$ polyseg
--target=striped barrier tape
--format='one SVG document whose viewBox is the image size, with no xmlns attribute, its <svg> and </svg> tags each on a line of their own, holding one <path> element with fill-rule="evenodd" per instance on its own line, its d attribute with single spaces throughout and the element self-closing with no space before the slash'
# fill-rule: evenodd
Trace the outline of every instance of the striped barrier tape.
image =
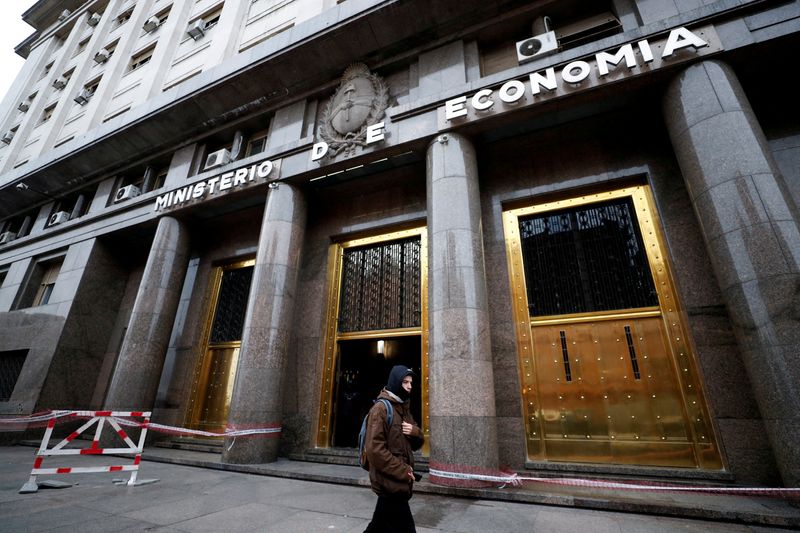
<svg viewBox="0 0 800 533">
<path fill-rule="evenodd" d="M 528 482 L 568 486 L 620 490 L 642 491 L 697 492 L 736 495 L 754 495 L 800 498 L 800 488 L 739 487 L 681 486 L 653 483 L 625 483 L 590 479 L 523 476 L 516 473 L 499 472 L 476 467 L 445 465 L 431 461 L 429 473 L 431 482 L 444 485 L 471 487 L 491 485 L 504 485 L 519 486 Z M 281 426 L 238 429 L 230 427 L 223 432 L 213 432 L 152 423 L 148 419 L 143 422 L 132 421 L 128 418 L 151 414 L 140 412 L 95 411 L 72 411 L 60 410 L 33 414 L 26 417 L 0 419 L 0 431 L 4 425 L 28 425 L 45 422 L 50 432 L 57 419 L 68 417 L 86 418 L 96 416 L 106 417 L 124 440 L 128 437 L 120 426 L 140 428 L 168 434 L 219 437 L 275 436 L 281 433 Z M 39 474 L 135 471 L 142 455 L 139 448 L 134 465 L 101 467 L 82 467 L 47 469 L 39 469 L 42 457 L 37 457 L 35 468 Z M 94 421 L 90 420 L 84 427 L 71 434 L 59 446 L 63 454 L 91 454 L 130 453 L 131 448 L 99 449 L 93 441 L 93 447 L 80 450 L 62 448 Z"/>
<path fill-rule="evenodd" d="M 638 491 L 695 492 L 735 495 L 775 496 L 785 498 L 800 498 L 800 488 L 744 487 L 729 487 L 674 485 L 656 483 L 626 482 L 619 482 L 576 478 L 523 476 L 516 473 L 498 472 L 480 468 L 463 466 L 457 467 L 431 462 L 429 472 L 431 482 L 442 485 L 453 486 L 472 487 L 492 485 L 498 485 L 502 487 L 506 485 L 519 486 L 527 482 L 579 487 L 586 487 L 604 489 Z"/>
<path fill-rule="evenodd" d="M 0 430 L 27 429 L 39 427 L 47 427 L 50 421 L 66 417 L 77 418 L 90 418 L 94 416 L 101 416 L 113 419 L 116 423 L 128 427 L 146 428 L 152 431 L 176 435 L 187 435 L 211 437 L 240 437 L 263 436 L 278 436 L 282 430 L 280 425 L 269 425 L 265 427 L 247 428 L 240 428 L 228 427 L 222 432 L 214 432 L 166 425 L 149 422 L 139 422 L 131 420 L 125 417 L 134 417 L 141 416 L 141 412 L 103 411 L 80 411 L 58 410 L 32 414 L 26 417 L 8 418 L 0 418 Z"/>
<path fill-rule="evenodd" d="M 276 436 L 281 433 L 282 429 L 279 425 L 268 427 L 241 429 L 237 429 L 229 427 L 223 432 L 215 432 L 185 428 L 154 423 L 149 423 L 149 429 L 158 432 L 180 435 L 190 435 L 212 437 L 238 437 L 257 436 L 261 435 L 266 436 Z M 136 422 L 125 420 L 119 420 L 120 423 L 127 426 L 134 427 L 138 425 Z"/>
</svg>

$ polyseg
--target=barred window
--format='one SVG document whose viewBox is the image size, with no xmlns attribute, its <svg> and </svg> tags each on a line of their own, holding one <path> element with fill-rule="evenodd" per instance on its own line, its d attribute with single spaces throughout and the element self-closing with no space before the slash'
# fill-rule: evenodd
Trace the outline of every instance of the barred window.
<svg viewBox="0 0 800 533">
<path fill-rule="evenodd" d="M 24 364 L 28 350 L 13 350 L 11 351 L 4 351 L 0 352 L 0 401 L 9 401 Z"/>
<path fill-rule="evenodd" d="M 658 300 L 635 214 L 630 198 L 619 199 L 521 218 L 519 222 L 530 316 L 544 316 L 657 306 Z"/>
<path fill-rule="evenodd" d="M 342 277 L 338 329 L 339 333 L 410 327 L 419 327 L 421 323 L 420 287 L 421 263 L 421 241 L 419 236 L 407 239 L 348 249 L 343 252 Z"/>
<path fill-rule="evenodd" d="M 247 305 L 254 266 L 240 268 L 223 271 L 222 279 L 210 339 L 211 344 L 241 341 Z"/>
</svg>

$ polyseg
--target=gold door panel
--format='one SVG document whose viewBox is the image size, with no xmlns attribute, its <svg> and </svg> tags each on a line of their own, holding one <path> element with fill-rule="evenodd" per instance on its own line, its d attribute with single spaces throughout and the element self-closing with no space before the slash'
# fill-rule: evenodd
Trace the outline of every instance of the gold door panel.
<svg viewBox="0 0 800 533">
<path fill-rule="evenodd" d="M 592 462 L 634 463 L 647 454 L 647 464 L 663 466 L 694 466 L 694 454 L 690 435 L 684 422 L 681 400 L 671 363 L 660 316 L 634 318 L 627 320 L 613 320 L 583 323 L 536 325 L 532 327 L 533 348 L 540 363 L 537 378 L 547 459 Z"/>
<path fill-rule="evenodd" d="M 230 347 L 212 347 L 207 350 L 201 366 L 200 375 L 202 377 L 193 394 L 192 410 L 190 414 L 190 418 L 192 427 L 208 431 L 221 431 L 225 429 L 231 400 L 240 347 L 235 345 Z"/>
<path fill-rule="evenodd" d="M 672 278 L 650 192 L 646 186 L 633 186 L 622 189 L 505 211 L 504 220 L 519 359 L 528 458 L 533 460 L 722 469 L 722 463 L 708 413 L 691 341 Z M 559 216 L 577 207 L 616 199 L 630 202 L 635 230 L 646 253 L 645 265 L 657 295 L 656 306 L 535 317 L 529 304 L 519 218 L 543 213 Z M 550 260 L 547 256 L 535 255 L 539 268 Z"/>
<path fill-rule="evenodd" d="M 326 448 L 334 445 L 337 401 L 341 391 L 337 390 L 340 381 L 337 376 L 337 369 L 342 370 L 342 348 L 368 340 L 373 341 L 383 340 L 387 346 L 413 338 L 419 347 L 412 351 L 419 354 L 419 384 L 415 384 L 419 391 L 420 426 L 426 437 L 422 452 L 428 454 L 429 430 L 428 385 L 428 316 L 427 285 L 427 234 L 425 226 L 332 244 L 329 250 L 326 320 L 323 351 L 318 424 L 316 442 L 318 447 Z M 394 308 L 395 306 L 378 305 L 375 295 L 364 299 L 362 306 L 351 305 L 353 294 L 347 294 L 346 270 L 353 265 L 345 261 L 345 256 L 353 251 L 370 247 L 390 246 L 403 240 L 413 240 L 419 243 L 419 262 L 418 287 L 407 295 L 415 294 L 420 307 L 413 315 L 418 319 L 414 325 L 405 322 L 374 324 L 382 308 Z M 347 309 L 363 309 L 363 316 L 356 320 Z M 386 376 L 381 376 L 381 387 Z M 363 279 L 369 279 L 370 275 L 365 275 Z"/>
<path fill-rule="evenodd" d="M 186 427 L 217 432 L 225 430 L 233 390 L 241 343 L 241 335 L 255 260 L 246 260 L 216 267 L 212 270 L 208 291 L 208 307 L 200 345 L 202 349 L 194 373 L 185 416 Z"/>
</svg>

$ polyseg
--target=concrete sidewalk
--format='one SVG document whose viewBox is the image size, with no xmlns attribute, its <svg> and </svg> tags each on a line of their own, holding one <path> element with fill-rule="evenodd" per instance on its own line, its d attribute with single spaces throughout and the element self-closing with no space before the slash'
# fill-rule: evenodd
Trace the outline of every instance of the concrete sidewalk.
<svg viewBox="0 0 800 533">
<path fill-rule="evenodd" d="M 286 461 L 270 465 L 248 465 L 254 472 L 261 469 L 261 475 L 224 470 L 229 466 L 211 462 L 200 468 L 174 463 L 195 461 L 202 462 L 202 453 L 171 450 L 146 449 L 139 479 L 158 477 L 161 481 L 151 485 L 132 487 L 114 485 L 111 480 L 121 474 L 60 475 L 57 479 L 78 483 L 67 489 L 42 489 L 36 494 L 18 494 L 18 489 L 27 480 L 36 450 L 28 447 L 0 447 L 0 531 L 17 532 L 42 531 L 120 532 L 124 531 L 193 532 L 270 532 L 363 531 L 371 515 L 375 499 L 358 468 Z M 540 495 L 543 501 L 551 497 L 556 505 L 445 496 L 433 493 L 438 487 L 422 482 L 411 503 L 419 532 L 569 532 L 589 530 L 593 533 L 662 532 L 750 532 L 787 531 L 783 529 L 732 522 L 723 516 L 714 521 L 596 510 L 563 506 L 570 499 L 565 495 Z M 774 520 L 798 518 L 800 511 L 778 500 L 725 497 L 715 503 L 752 514 L 761 506 L 761 511 Z M 129 460 L 91 456 L 46 458 L 44 466 L 107 464 L 128 464 Z M 327 478 L 327 483 L 296 479 L 301 476 Z M 503 489 L 508 494 L 535 492 L 530 490 Z M 150 456 L 156 456 L 173 464 L 154 462 Z M 352 482 L 343 481 L 349 475 Z"/>
</svg>

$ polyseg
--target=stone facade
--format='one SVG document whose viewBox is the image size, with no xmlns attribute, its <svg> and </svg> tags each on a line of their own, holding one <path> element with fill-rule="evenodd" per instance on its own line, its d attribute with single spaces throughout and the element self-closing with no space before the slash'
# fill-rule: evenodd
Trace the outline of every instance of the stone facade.
<svg viewBox="0 0 800 533">
<path fill-rule="evenodd" d="M 431 464 L 637 475 L 793 486 L 800 484 L 798 400 L 798 220 L 800 132 L 791 91 L 774 75 L 798 42 L 798 5 L 749 2 L 666 2 L 610 0 L 594 11 L 577 2 L 401 2 L 296 0 L 271 11 L 264 2 L 133 2 L 82 2 L 37 3 L 25 16 L 38 32 L 19 47 L 28 61 L 0 107 L 0 123 L 8 141 L 0 145 L 0 323 L 0 356 L 8 360 L 0 416 L 19 416 L 50 408 L 153 408 L 156 422 L 185 426 L 213 328 L 217 269 L 235 261 L 254 260 L 252 283 L 247 292 L 227 421 L 229 427 L 281 426 L 280 438 L 227 440 L 221 461 L 240 463 L 265 462 L 331 445 L 318 437 L 334 397 L 326 350 L 344 341 L 335 332 L 337 279 L 331 245 L 414 227 L 426 227 L 426 330 L 409 329 L 429 342 L 420 360 Z M 520 343 L 503 213 L 520 206 L 620 189 L 633 183 L 650 189 L 682 320 L 686 326 L 723 469 L 666 468 L 623 461 L 553 461 L 532 457 Z M 342 151 L 325 153 L 319 129 L 335 93 L 339 124 L 359 119 L 354 107 L 379 94 L 369 131 Z M 555 27 L 559 49 L 519 64 L 513 44 L 543 25 L 544 14 Z M 357 62 L 379 77 L 387 92 L 340 83 L 343 72 Z M 634 62 L 648 54 L 644 41 L 658 43 L 653 61 L 626 67 L 623 53 L 628 42 Z M 87 103 L 73 99 L 100 77 Z M 199 36 L 187 34 L 199 19 L 210 25 Z M 604 60 L 613 72 L 608 78 L 591 70 Z M 113 44 L 113 54 L 103 63 L 94 56 Z M 666 41 L 677 47 L 673 55 L 660 57 Z M 586 26 L 601 32 L 595 39 L 579 32 Z M 142 27 L 154 16 L 160 22 L 150 32 Z M 586 79 L 564 81 L 588 68 Z M 541 95 L 531 91 L 537 73 Z M 66 72 L 64 88 L 52 86 Z"/>
</svg>

